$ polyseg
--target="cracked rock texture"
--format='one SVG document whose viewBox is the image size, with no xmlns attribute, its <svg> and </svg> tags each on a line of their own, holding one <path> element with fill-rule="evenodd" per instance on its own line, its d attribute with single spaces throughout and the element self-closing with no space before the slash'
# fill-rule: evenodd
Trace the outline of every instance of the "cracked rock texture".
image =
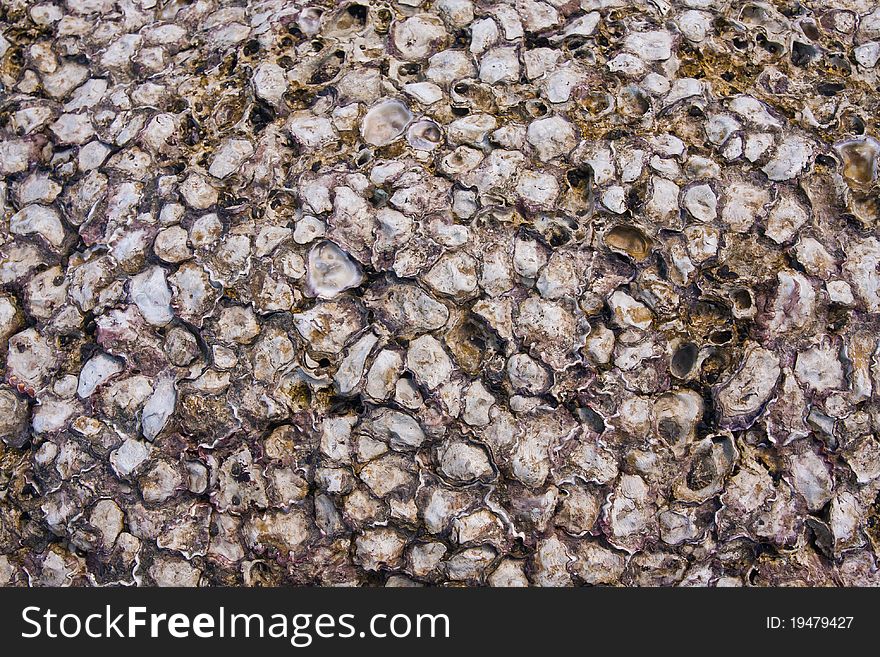
<svg viewBox="0 0 880 657">
<path fill-rule="evenodd" d="M 0 15 L 0 585 L 569 585 L 680 586 L 876 585 L 880 478 L 880 205 L 878 201 L 880 10 L 871 0 L 743 2 L 724 0 L 427 0 L 320 2 L 295 0 L 2 0 Z"/>
</svg>

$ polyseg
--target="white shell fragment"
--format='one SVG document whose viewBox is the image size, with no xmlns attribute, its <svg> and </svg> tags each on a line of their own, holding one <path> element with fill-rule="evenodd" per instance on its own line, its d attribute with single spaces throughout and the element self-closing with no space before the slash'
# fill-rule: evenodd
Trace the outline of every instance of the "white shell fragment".
<svg viewBox="0 0 880 657">
<path fill-rule="evenodd" d="M 252 155 L 254 151 L 253 145 L 248 140 L 242 139 L 231 139 L 221 146 L 213 160 L 208 171 L 211 175 L 217 178 L 224 178 L 230 175 L 236 171 L 246 159 Z"/>
<path fill-rule="evenodd" d="M 124 363 L 118 359 L 106 354 L 98 354 L 85 363 L 80 373 L 78 382 L 77 395 L 81 398 L 85 399 L 91 396 L 97 388 L 109 379 L 124 370 Z"/>
<path fill-rule="evenodd" d="M 154 267 L 139 274 L 131 279 L 130 297 L 140 311 L 146 321 L 155 325 L 163 325 L 171 321 L 174 315 L 171 305 L 172 294 L 165 277 L 165 270 L 160 267 Z"/>
<path fill-rule="evenodd" d="M 153 441 L 164 427 L 167 421 L 174 412 L 176 397 L 175 383 L 173 377 L 167 375 L 160 378 L 155 385 L 153 393 L 144 405 L 142 415 L 142 434 L 149 441 Z"/>
<path fill-rule="evenodd" d="M 9 232 L 18 235 L 37 235 L 54 248 L 60 247 L 65 237 L 65 232 L 58 213 L 53 207 L 33 204 L 25 207 L 13 215 L 9 220 Z"/>
</svg>

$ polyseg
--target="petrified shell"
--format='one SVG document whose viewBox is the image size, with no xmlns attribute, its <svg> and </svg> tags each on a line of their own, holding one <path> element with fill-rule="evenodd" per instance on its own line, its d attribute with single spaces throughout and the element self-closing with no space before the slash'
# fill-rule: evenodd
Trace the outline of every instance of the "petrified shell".
<svg viewBox="0 0 880 657">
<path fill-rule="evenodd" d="M 414 122 L 410 125 L 407 131 L 407 141 L 414 149 L 425 151 L 432 151 L 439 147 L 443 136 L 441 129 L 435 122 L 428 120 L 422 120 Z"/>
<path fill-rule="evenodd" d="M 367 143 L 376 146 L 383 146 L 389 144 L 401 136 L 412 119 L 412 114 L 403 102 L 389 98 L 373 106 L 365 115 L 362 120 L 360 130 L 362 136 Z"/>
<path fill-rule="evenodd" d="M 703 403 L 699 395 L 692 391 L 684 390 L 677 390 L 665 394 L 657 399 L 653 409 L 654 421 L 657 433 L 679 456 L 684 453 L 687 443 L 695 439 L 696 433 L 696 425 L 701 419 L 703 412 Z"/>
<path fill-rule="evenodd" d="M 0 411 L 0 585 L 375 585 L 610 586 L 877 585 L 876 499 L 880 478 L 880 204 L 878 200 L 880 13 L 867 2 L 809 3 L 581 0 L 341 2 L 68 0 L 6 3 L 0 23 Z"/>
<path fill-rule="evenodd" d="M 736 373 L 727 381 L 717 388 L 715 395 L 721 413 L 722 421 L 728 426 L 740 428 L 749 426 L 761 411 L 774 392 L 781 373 L 778 357 L 772 352 L 759 346 L 753 346 L 746 354 Z"/>
<path fill-rule="evenodd" d="M 703 502 L 723 490 L 725 479 L 732 471 L 739 457 L 739 453 L 730 435 L 709 436 L 693 446 L 689 459 L 685 476 L 674 484 L 674 491 L 677 498 L 686 502 Z"/>
<path fill-rule="evenodd" d="M 834 147 L 843 161 L 843 176 L 851 183 L 857 186 L 869 185 L 876 179 L 878 166 L 877 159 L 880 154 L 880 142 L 871 137 L 864 137 L 859 139 L 852 139 L 837 143 Z"/>
<path fill-rule="evenodd" d="M 436 51 L 443 44 L 448 36 L 443 23 L 438 17 L 428 14 L 417 14 L 394 24 L 391 31 L 390 43 L 402 59 L 409 61 L 423 60 Z"/>
<path fill-rule="evenodd" d="M 324 299 L 330 299 L 347 289 L 358 286 L 363 278 L 359 265 L 355 262 L 340 248 L 332 242 L 324 241 L 313 246 L 308 255 L 306 278 L 309 294 Z"/>
<path fill-rule="evenodd" d="M 625 254 L 637 261 L 643 261 L 649 254 L 651 249 L 652 243 L 650 239 L 646 237 L 642 231 L 636 227 L 624 225 L 619 225 L 610 229 L 605 233 L 604 238 L 605 244 L 614 251 Z"/>
</svg>

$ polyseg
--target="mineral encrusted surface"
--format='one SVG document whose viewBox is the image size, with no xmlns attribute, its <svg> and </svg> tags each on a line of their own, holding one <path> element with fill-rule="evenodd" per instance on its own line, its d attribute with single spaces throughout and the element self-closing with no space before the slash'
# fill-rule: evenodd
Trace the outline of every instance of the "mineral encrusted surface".
<svg viewBox="0 0 880 657">
<path fill-rule="evenodd" d="M 871 0 L 744 2 L 724 0 L 427 0 L 320 2 L 292 0 L 1 0 L 0 22 L 0 585 L 656 585 L 745 586 L 878 584 L 880 460 L 880 204 L 878 200 L 880 11 Z"/>
</svg>

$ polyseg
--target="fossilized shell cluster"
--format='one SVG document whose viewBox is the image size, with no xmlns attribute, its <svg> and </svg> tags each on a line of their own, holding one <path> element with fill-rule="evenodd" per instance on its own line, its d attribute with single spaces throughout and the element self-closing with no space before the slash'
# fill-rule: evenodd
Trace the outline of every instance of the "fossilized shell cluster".
<svg viewBox="0 0 880 657">
<path fill-rule="evenodd" d="M 327 0 L 4 0 L 0 16 L 0 585 L 83 585 L 689 585 L 878 584 L 880 461 L 880 206 L 878 201 L 880 9 L 867 0 L 814 3 L 713 0 Z"/>
</svg>

